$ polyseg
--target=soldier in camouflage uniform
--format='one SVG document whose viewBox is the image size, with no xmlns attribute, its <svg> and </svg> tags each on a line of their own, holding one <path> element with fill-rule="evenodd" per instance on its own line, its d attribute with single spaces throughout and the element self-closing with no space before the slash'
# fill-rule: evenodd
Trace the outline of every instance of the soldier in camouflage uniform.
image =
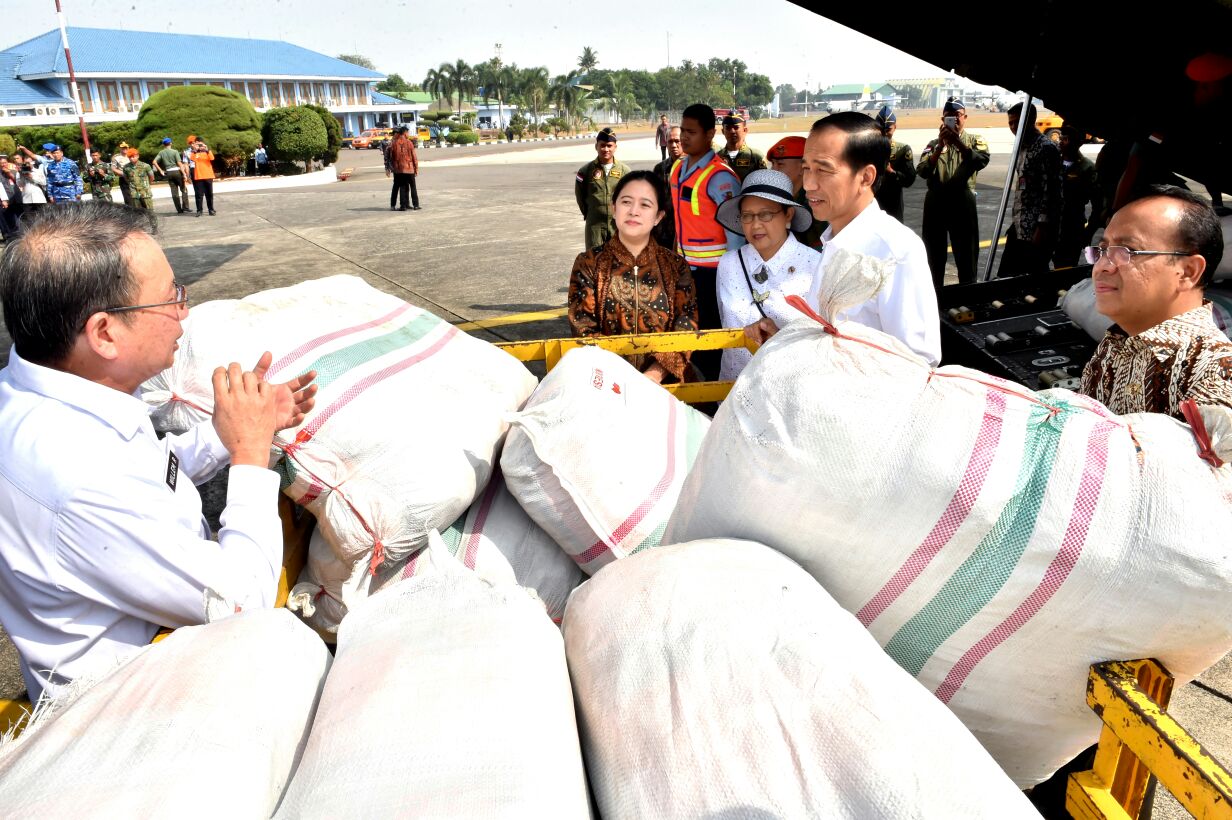
<svg viewBox="0 0 1232 820">
<path fill-rule="evenodd" d="M 103 161 L 101 153 L 98 149 L 92 149 L 91 154 L 92 160 L 86 167 L 86 186 L 94 200 L 112 201 L 111 188 L 118 180 L 109 161 Z"/>
<path fill-rule="evenodd" d="M 900 222 L 904 222 L 904 209 L 903 190 L 913 184 L 917 175 L 912 149 L 909 145 L 893 140 L 896 127 L 896 116 L 890 106 L 884 106 L 875 118 L 877 123 L 891 142 L 891 156 L 887 168 L 879 171 L 880 185 L 875 195 L 877 201 L 884 211 L 893 216 Z"/>
<path fill-rule="evenodd" d="M 47 163 L 44 169 L 48 186 L 48 199 L 55 204 L 79 200 L 83 190 L 82 178 L 77 164 L 72 160 L 64 157 L 63 149 L 57 145 L 48 143 L 43 147 L 52 153 L 52 162 Z"/>
<path fill-rule="evenodd" d="M 152 166 L 140 160 L 138 149 L 129 148 L 127 152 L 129 163 L 123 167 L 122 172 L 129 185 L 134 207 L 153 211 L 153 200 L 151 187 L 154 180 Z"/>
<path fill-rule="evenodd" d="M 725 157 L 727 165 L 734 171 L 742 183 L 749 174 L 756 170 L 766 169 L 769 167 L 763 155 L 745 144 L 747 133 L 747 126 L 743 117 L 737 114 L 730 114 L 723 118 L 723 132 L 726 142 L 725 151 L 718 152 L 721 158 Z"/>
<path fill-rule="evenodd" d="M 615 160 L 615 153 L 617 138 L 610 128 L 604 128 L 599 132 L 596 142 L 596 158 L 577 171 L 575 185 L 575 197 L 579 208 L 585 220 L 585 251 L 599 247 L 615 234 L 612 196 L 619 179 L 632 171 L 628 166 Z"/>
</svg>

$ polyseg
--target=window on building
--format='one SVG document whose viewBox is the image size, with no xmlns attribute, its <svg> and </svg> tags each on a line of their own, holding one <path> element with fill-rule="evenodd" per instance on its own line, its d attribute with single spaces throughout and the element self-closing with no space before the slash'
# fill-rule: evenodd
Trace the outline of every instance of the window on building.
<svg viewBox="0 0 1232 820">
<path fill-rule="evenodd" d="M 326 100 L 325 85 L 322 83 L 313 83 L 313 97 L 315 104 L 324 105 Z"/>
<path fill-rule="evenodd" d="M 329 100 L 333 105 L 337 105 L 341 104 L 342 100 L 340 85 L 336 83 L 329 84 L 328 96 Z"/>
<path fill-rule="evenodd" d="M 291 83 L 281 83 L 282 96 L 284 100 L 284 104 L 288 106 L 296 105 L 298 101 L 295 87 L 295 83 Z"/>
<path fill-rule="evenodd" d="M 280 85 L 277 83 L 268 83 L 267 86 L 270 99 L 270 107 L 282 107 L 283 105 L 281 94 Z"/>
<path fill-rule="evenodd" d="M 100 105 L 102 112 L 115 112 L 119 110 L 119 96 L 117 87 L 114 82 L 98 82 L 97 84 L 99 95 Z"/>
<path fill-rule="evenodd" d="M 148 95 L 152 95 L 166 88 L 167 84 L 163 82 L 157 82 L 151 81 L 146 83 Z"/>
<path fill-rule="evenodd" d="M 265 103 L 262 85 L 260 82 L 248 82 L 246 85 L 246 95 L 255 108 L 265 108 Z"/>
<path fill-rule="evenodd" d="M 123 96 L 123 100 L 127 105 L 129 110 L 135 111 L 139 110 L 143 101 L 139 82 L 121 82 L 121 88 Z"/>
<path fill-rule="evenodd" d="M 356 85 L 348 83 L 345 87 L 346 89 L 347 100 L 348 104 L 353 105 L 359 104 L 358 103 L 356 92 Z"/>
<path fill-rule="evenodd" d="M 86 82 L 78 86 L 78 91 L 81 98 L 82 113 L 90 113 L 94 111 L 94 105 L 90 83 Z"/>
</svg>

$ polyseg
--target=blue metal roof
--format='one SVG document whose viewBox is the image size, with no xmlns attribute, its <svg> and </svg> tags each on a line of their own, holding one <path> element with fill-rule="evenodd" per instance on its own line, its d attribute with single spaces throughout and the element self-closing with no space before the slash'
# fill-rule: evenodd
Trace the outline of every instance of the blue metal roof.
<svg viewBox="0 0 1232 820">
<path fill-rule="evenodd" d="M 372 104 L 376 105 L 391 104 L 396 104 L 403 105 L 408 104 L 406 100 L 376 91 L 371 91 Z"/>
<path fill-rule="evenodd" d="M 71 101 L 50 89 L 41 82 L 20 80 L 17 76 L 21 60 L 21 56 L 0 52 L 0 104 L 11 105 L 74 105 Z"/>
<path fill-rule="evenodd" d="M 152 32 L 70 27 L 68 33 L 75 69 L 78 74 L 142 74 L 154 76 L 197 75 L 225 75 L 311 77 L 345 77 L 365 80 L 382 79 L 385 75 L 332 57 L 281 41 Z M 0 55 L 18 55 L 22 57 L 18 75 L 65 74 L 67 68 L 58 30 L 53 30 L 1 51 Z"/>
</svg>

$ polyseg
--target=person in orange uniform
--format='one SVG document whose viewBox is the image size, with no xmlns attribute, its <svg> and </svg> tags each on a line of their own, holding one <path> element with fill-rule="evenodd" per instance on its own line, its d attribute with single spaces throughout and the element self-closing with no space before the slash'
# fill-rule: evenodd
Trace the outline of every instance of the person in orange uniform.
<svg viewBox="0 0 1232 820">
<path fill-rule="evenodd" d="M 190 146 L 191 156 L 193 164 L 192 168 L 197 217 L 202 216 L 203 198 L 207 206 L 209 215 L 216 215 L 213 197 L 213 185 L 215 174 L 212 163 L 214 159 L 214 155 L 207 145 L 201 139 L 196 139 Z"/>
<path fill-rule="evenodd" d="M 716 291 L 716 272 L 720 259 L 727 250 L 745 244 L 744 237 L 726 231 L 715 219 L 718 207 L 722 202 L 740 195 L 741 183 L 737 175 L 715 152 L 712 145 L 716 129 L 716 118 L 712 107 L 701 103 L 688 106 L 682 114 L 680 129 L 683 155 L 673 167 L 670 178 L 672 204 L 674 211 L 678 253 L 684 257 L 692 272 L 697 296 L 699 328 L 721 328 Z M 692 361 L 706 378 L 717 378 L 720 360 L 719 351 L 696 351 Z"/>
</svg>

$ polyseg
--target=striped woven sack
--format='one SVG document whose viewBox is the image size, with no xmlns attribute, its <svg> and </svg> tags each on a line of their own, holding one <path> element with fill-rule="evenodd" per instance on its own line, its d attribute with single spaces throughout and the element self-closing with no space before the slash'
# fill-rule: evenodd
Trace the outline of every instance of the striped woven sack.
<svg viewBox="0 0 1232 820">
<path fill-rule="evenodd" d="M 544 379 L 522 411 L 512 416 L 512 424 L 500 461 L 508 488 L 530 517 L 564 548 L 588 575 L 615 559 L 658 545 L 682 484 L 710 423 L 709 418 L 678 400 L 616 354 L 594 347 L 572 349 Z"/>
<path fill-rule="evenodd" d="M 519 408 L 534 388 L 535 379 L 522 364 L 490 344 L 467 335 L 428 312 L 377 290 L 355 276 L 337 276 L 250 295 L 243 300 L 209 303 L 193 309 L 174 365 L 143 391 L 144 399 L 169 419 L 168 404 L 184 422 L 204 419 L 212 407 L 211 373 L 216 366 L 235 360 L 250 368 L 265 349 L 274 352 L 267 380 L 284 381 L 310 369 L 318 372 L 316 406 L 299 427 L 279 432 L 274 444 L 286 494 L 313 513 L 325 537 L 339 558 L 351 565 L 365 560 L 373 570 L 385 560 L 400 560 L 424 546 L 429 531 L 443 529 L 464 512 L 487 482 L 507 424 L 504 416 Z"/>
<path fill-rule="evenodd" d="M 531 519 L 509 492 L 499 469 L 480 496 L 465 513 L 441 534 L 445 547 L 464 566 L 491 580 L 502 579 L 534 591 L 543 602 L 548 614 L 556 624 L 561 621 L 568 596 L 586 578 L 585 574 L 548 534 Z M 399 562 L 391 562 L 376 571 L 371 584 L 373 593 L 419 574 L 421 552 Z"/>
<path fill-rule="evenodd" d="M 1061 389 L 1038 393 L 962 367 L 932 368 L 886 334 L 849 323 L 832 326 L 817 317 L 794 320 L 757 353 L 714 420 L 665 536 L 669 543 L 712 537 L 746 538 L 770 545 L 797 561 L 869 629 L 890 655 L 953 710 L 1020 786 L 1037 783 L 1098 738 L 1100 722 L 1083 701 L 1089 664 L 1113 659 L 1158 658 L 1184 684 L 1232 649 L 1232 467 L 1214 468 L 1201 459 L 1191 428 L 1163 415 L 1115 416 L 1095 401 Z"/>
</svg>

